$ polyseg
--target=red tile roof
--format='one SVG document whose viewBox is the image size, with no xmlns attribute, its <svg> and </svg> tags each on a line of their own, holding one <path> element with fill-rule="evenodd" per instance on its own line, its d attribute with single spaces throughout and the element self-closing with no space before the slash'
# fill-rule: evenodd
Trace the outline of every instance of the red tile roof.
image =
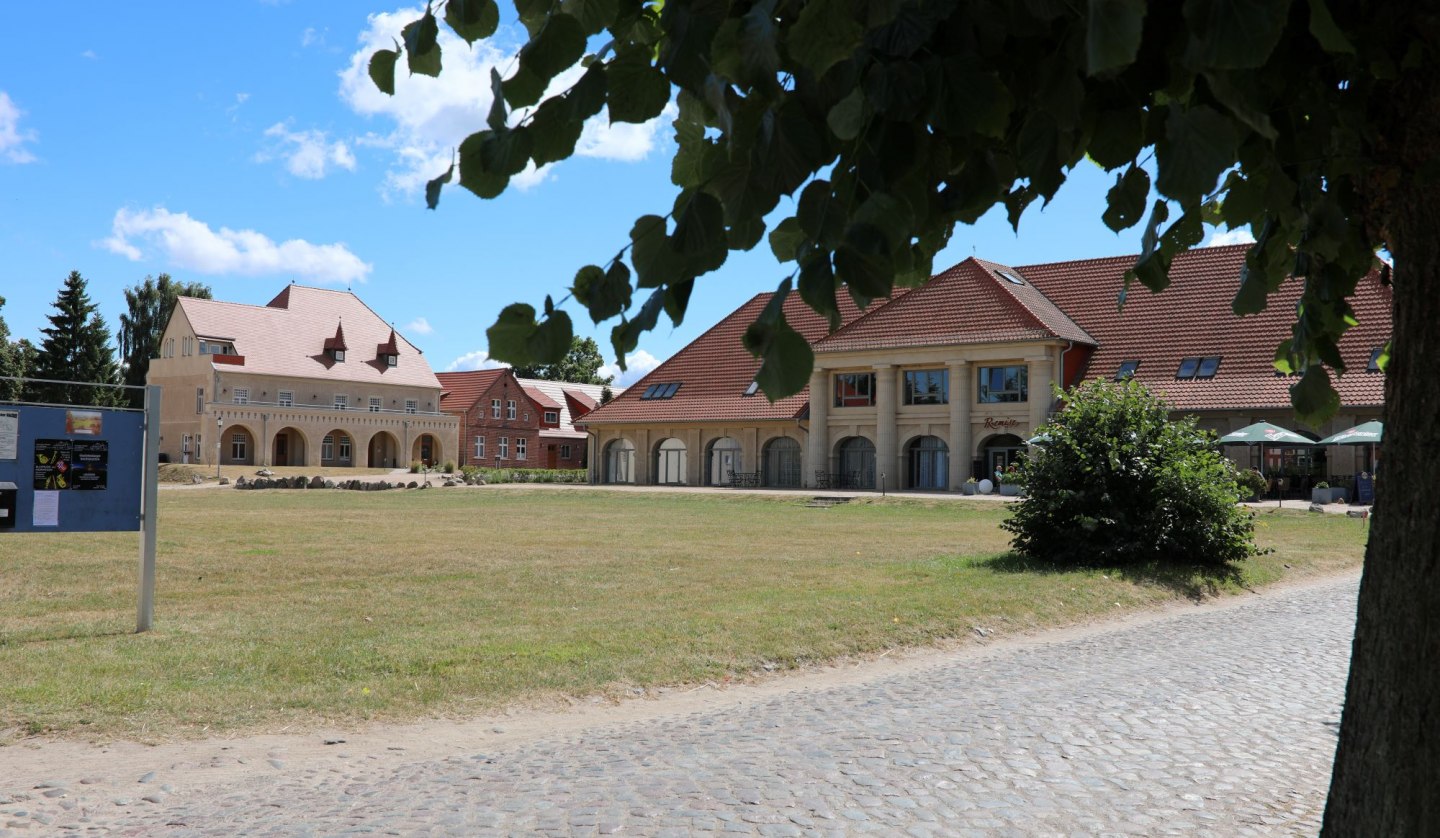
<svg viewBox="0 0 1440 838">
<path fill-rule="evenodd" d="M 442 388 L 440 408 L 443 412 L 460 414 L 468 411 L 482 395 L 501 377 L 509 373 L 509 367 L 456 372 L 442 372 L 436 374 Z"/>
<path fill-rule="evenodd" d="M 917 288 L 871 310 L 853 322 L 815 344 L 816 352 L 1041 340 L 1060 338 L 1093 345 L 1096 341 L 1030 284 L 1016 285 L 1002 278 L 996 270 L 1014 271 L 1004 266 L 971 258 L 943 272 Z"/>
<path fill-rule="evenodd" d="M 391 326 L 351 292 L 292 285 L 287 287 L 266 306 L 181 297 L 176 304 L 198 337 L 220 338 L 234 343 L 235 355 L 244 358 L 241 364 L 226 356 L 211 356 L 212 363 L 241 366 L 245 372 L 352 382 L 367 382 L 438 388 L 440 384 L 419 349 L 402 337 L 397 337 L 398 365 L 392 368 L 381 360 L 354 358 L 342 363 L 333 362 L 323 351 L 329 341 L 346 339 L 339 327 L 341 320 L 357 346 L 381 343 L 394 331 Z"/>
<path fill-rule="evenodd" d="M 771 403 L 761 392 L 747 397 L 744 393 L 760 367 L 760 361 L 749 354 L 740 341 L 747 326 L 759 315 L 773 295 L 768 293 L 757 295 L 614 399 L 584 417 L 580 424 L 602 424 L 628 422 L 673 422 L 724 420 L 754 421 L 797 418 L 808 408 L 808 386 L 796 395 Z M 828 321 L 805 305 L 797 294 L 791 294 L 784 303 L 786 321 L 813 344 L 828 333 Z M 641 398 L 651 384 L 679 382 L 683 384 L 672 398 L 645 400 Z M 843 327 L 861 314 L 847 294 L 837 294 Z M 885 302 L 876 300 L 871 310 Z"/>
<path fill-rule="evenodd" d="M 558 410 L 563 406 L 538 388 L 533 386 L 522 385 L 522 388 L 528 397 L 539 407 L 554 410 Z"/>
<path fill-rule="evenodd" d="M 1303 289 L 1303 280 L 1289 280 L 1270 296 L 1266 311 L 1239 319 L 1230 311 L 1248 245 L 1195 249 L 1178 255 L 1170 268 L 1171 284 L 1161 295 L 1133 285 L 1123 309 L 1116 307 L 1124 273 L 1137 259 L 1130 256 L 1026 266 L 1016 270 L 1099 342 L 1085 372 L 1085 378 L 1113 377 L 1123 360 L 1140 360 L 1135 377 L 1182 410 L 1290 407 L 1289 388 L 1296 380 L 1277 377 L 1272 364 L 1277 345 L 1290 337 L 1297 303 Z M 1345 406 L 1379 406 L 1383 401 L 1383 374 L 1365 372 L 1372 350 L 1385 344 L 1391 333 L 1391 294 L 1374 273 L 1361 281 L 1351 302 L 1360 324 L 1348 330 L 1339 347 L 1350 372 L 1332 379 Z M 1175 375 L 1183 357 L 1222 356 L 1216 376 L 1207 380 L 1175 380 Z"/>
</svg>

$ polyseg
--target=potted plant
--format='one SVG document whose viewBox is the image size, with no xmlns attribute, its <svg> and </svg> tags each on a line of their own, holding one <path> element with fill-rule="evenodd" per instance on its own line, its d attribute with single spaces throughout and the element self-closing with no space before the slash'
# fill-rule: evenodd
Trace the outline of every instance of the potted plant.
<svg viewBox="0 0 1440 838">
<path fill-rule="evenodd" d="M 1345 487 L 1331 487 L 1328 482 L 1322 480 L 1316 483 L 1312 489 L 1311 502 L 1325 504 L 1346 501 L 1346 493 Z"/>
<path fill-rule="evenodd" d="M 973 477 L 971 477 L 962 484 L 961 489 L 962 493 L 966 495 L 975 495 L 978 491 L 978 481 Z"/>
<path fill-rule="evenodd" d="M 1005 496 L 1019 496 L 1023 489 L 1023 478 L 1019 463 L 1012 463 L 1002 472 L 997 473 L 1000 486 L 1000 495 Z"/>
</svg>

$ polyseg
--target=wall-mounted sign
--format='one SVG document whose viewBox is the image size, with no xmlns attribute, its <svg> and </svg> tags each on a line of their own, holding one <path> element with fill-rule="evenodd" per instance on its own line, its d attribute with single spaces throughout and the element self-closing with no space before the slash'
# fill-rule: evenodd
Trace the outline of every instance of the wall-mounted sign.
<svg viewBox="0 0 1440 838">
<path fill-rule="evenodd" d="M 97 436 L 101 434 L 103 423 L 103 414 L 99 411 L 73 410 L 66 410 L 66 433 L 72 435 L 84 435 Z"/>
<path fill-rule="evenodd" d="M 996 430 L 1017 428 L 1020 424 L 1020 421 L 1014 418 L 1007 418 L 985 417 L 983 426 L 987 429 Z"/>
<path fill-rule="evenodd" d="M 0 411 L 0 460 L 16 460 L 18 456 L 19 420 L 19 412 L 15 410 Z"/>
</svg>

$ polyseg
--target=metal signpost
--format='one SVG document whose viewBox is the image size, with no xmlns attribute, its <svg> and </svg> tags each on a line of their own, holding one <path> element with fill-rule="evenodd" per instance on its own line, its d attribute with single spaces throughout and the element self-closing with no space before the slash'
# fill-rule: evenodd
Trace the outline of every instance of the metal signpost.
<svg viewBox="0 0 1440 838">
<path fill-rule="evenodd" d="M 30 532 L 64 533 L 138 530 L 141 534 L 137 632 L 149 630 L 153 620 L 157 515 L 160 387 L 145 386 L 144 410 L 93 406 L 0 402 L 0 539 L 7 533 Z M 31 382 L 120 389 L 140 389 L 126 386 L 20 379 Z"/>
</svg>

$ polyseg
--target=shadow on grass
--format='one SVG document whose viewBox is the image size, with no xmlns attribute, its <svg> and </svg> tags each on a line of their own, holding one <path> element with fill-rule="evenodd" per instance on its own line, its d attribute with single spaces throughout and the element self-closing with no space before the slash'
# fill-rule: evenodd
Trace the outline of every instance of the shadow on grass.
<svg viewBox="0 0 1440 838">
<path fill-rule="evenodd" d="M 1249 589 L 1239 568 L 1232 566 L 1219 567 L 1204 565 L 1170 564 L 1157 561 L 1138 565 L 1117 566 L 1100 564 L 1077 566 L 1060 565 L 1033 559 L 1013 552 L 978 561 L 978 566 L 1000 573 L 1047 575 L 1062 575 L 1100 571 L 1132 583 L 1165 588 L 1196 602 L 1219 595 L 1227 587 Z"/>
<path fill-rule="evenodd" d="M 35 644 L 82 639 L 95 639 L 138 634 L 132 629 L 76 629 L 67 631 L 47 632 L 39 629 L 11 634 L 0 633 L 0 648 L 25 644 Z"/>
</svg>

